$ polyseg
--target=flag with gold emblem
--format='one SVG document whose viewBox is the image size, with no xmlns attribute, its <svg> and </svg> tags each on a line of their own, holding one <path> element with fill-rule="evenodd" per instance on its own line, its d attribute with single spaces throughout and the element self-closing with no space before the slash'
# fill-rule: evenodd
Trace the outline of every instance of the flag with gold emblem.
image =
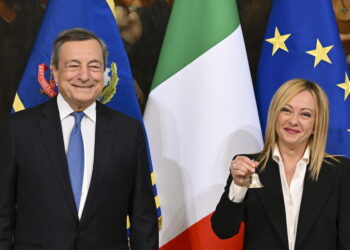
<svg viewBox="0 0 350 250">
<path fill-rule="evenodd" d="M 327 147 L 327 152 L 333 154 L 342 154 L 350 156 L 350 100 L 349 95 L 350 91 L 349 70 L 345 57 L 336 22 L 331 2 L 330 0 L 275 0 L 272 7 L 260 58 L 257 82 L 255 88 L 260 118 L 264 130 L 266 126 L 268 108 L 272 97 L 278 87 L 286 81 L 295 78 L 304 78 L 318 83 L 326 92 L 330 102 L 330 120 Z"/>
</svg>

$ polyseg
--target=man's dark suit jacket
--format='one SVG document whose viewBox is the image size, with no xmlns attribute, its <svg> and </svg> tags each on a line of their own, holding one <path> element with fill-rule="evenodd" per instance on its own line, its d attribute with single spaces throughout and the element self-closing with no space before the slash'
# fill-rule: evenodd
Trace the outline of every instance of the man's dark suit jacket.
<svg viewBox="0 0 350 250">
<path fill-rule="evenodd" d="M 305 176 L 304 185 L 297 230 L 295 250 L 350 250 L 350 160 L 338 156 L 339 162 L 332 160 L 323 164 L 317 181 L 311 180 L 308 169 Z M 259 173 L 260 179 L 264 186 L 260 189 L 249 189 L 242 203 L 234 203 L 228 199 L 228 191 L 232 181 L 231 175 L 229 176 L 225 190 L 217 207 L 211 218 L 212 227 L 217 236 L 224 239 L 229 238 L 238 233 L 241 222 L 245 223 L 244 250 L 288 250 L 288 244 L 285 209 L 278 164 L 270 158 L 266 169 Z M 256 155 L 247 157 L 257 159 Z"/>
<path fill-rule="evenodd" d="M 0 250 L 124 250 L 129 249 L 126 230 L 126 216 L 130 214 L 131 226 L 131 249 L 140 249 L 149 250 L 158 249 L 158 231 L 156 210 L 152 189 L 143 131 L 139 122 L 97 102 L 96 119 L 95 152 L 92 179 L 81 219 L 79 220 L 70 183 L 60 119 L 56 99 L 53 99 L 43 105 L 14 114 L 10 117 L 8 125 L 3 129 L 4 133 L 0 139 Z"/>
</svg>

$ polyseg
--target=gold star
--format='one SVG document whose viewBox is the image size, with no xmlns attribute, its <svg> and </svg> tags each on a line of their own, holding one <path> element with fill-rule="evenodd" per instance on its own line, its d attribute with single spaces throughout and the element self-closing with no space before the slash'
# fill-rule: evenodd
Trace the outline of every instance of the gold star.
<svg viewBox="0 0 350 250">
<path fill-rule="evenodd" d="M 318 39 L 317 40 L 316 45 L 316 49 L 314 50 L 307 51 L 305 52 L 315 57 L 314 66 L 314 68 L 318 65 L 321 60 L 322 62 L 322 60 L 331 64 L 333 64 L 332 63 L 329 58 L 327 54 L 334 46 L 335 45 L 333 45 L 326 47 L 322 47 L 322 45 Z"/>
<path fill-rule="evenodd" d="M 350 93 L 350 83 L 349 78 L 346 72 L 345 74 L 345 82 L 340 84 L 337 84 L 337 86 L 343 89 L 344 89 L 344 101 L 345 101 Z"/>
<path fill-rule="evenodd" d="M 288 50 L 285 44 L 285 42 L 291 35 L 292 34 L 281 35 L 277 27 L 276 26 L 274 37 L 265 40 L 268 42 L 272 44 L 273 44 L 273 48 L 272 55 L 274 55 L 278 49 L 281 49 L 287 52 L 288 52 Z"/>
</svg>

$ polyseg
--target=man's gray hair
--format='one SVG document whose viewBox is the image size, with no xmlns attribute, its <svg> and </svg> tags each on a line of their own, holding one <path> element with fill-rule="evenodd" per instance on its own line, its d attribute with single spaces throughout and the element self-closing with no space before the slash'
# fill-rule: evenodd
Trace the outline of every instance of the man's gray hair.
<svg viewBox="0 0 350 250">
<path fill-rule="evenodd" d="M 52 66 L 57 69 L 58 67 L 60 54 L 60 50 L 62 46 L 65 42 L 74 41 L 83 41 L 93 39 L 97 41 L 100 45 L 102 50 L 103 56 L 104 70 L 106 67 L 107 63 L 107 59 L 108 53 L 106 45 L 103 40 L 102 40 L 98 37 L 92 32 L 88 30 L 81 28 L 72 28 L 74 29 L 69 29 L 64 31 L 59 34 L 54 42 L 51 60 L 51 66 Z"/>
</svg>

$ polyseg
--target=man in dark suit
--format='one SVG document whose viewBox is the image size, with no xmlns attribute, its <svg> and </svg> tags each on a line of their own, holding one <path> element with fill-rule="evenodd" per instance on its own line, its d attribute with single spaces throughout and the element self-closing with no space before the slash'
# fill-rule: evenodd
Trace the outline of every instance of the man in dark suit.
<svg viewBox="0 0 350 250">
<path fill-rule="evenodd" d="M 32 250 L 36 249 L 57 250 L 118 250 L 133 249 L 143 249 L 147 250 L 158 249 L 158 233 L 156 209 L 152 189 L 143 130 L 139 122 L 125 115 L 110 109 L 96 101 L 104 86 L 103 79 L 107 53 L 104 43 L 91 32 L 81 29 L 71 29 L 60 34 L 54 44 L 51 68 L 60 93 L 57 97 L 39 106 L 12 115 L 4 129 L 0 141 L 0 250 Z M 130 241 L 129 245 L 126 230 L 126 218 L 128 214 L 130 218 Z"/>
</svg>

